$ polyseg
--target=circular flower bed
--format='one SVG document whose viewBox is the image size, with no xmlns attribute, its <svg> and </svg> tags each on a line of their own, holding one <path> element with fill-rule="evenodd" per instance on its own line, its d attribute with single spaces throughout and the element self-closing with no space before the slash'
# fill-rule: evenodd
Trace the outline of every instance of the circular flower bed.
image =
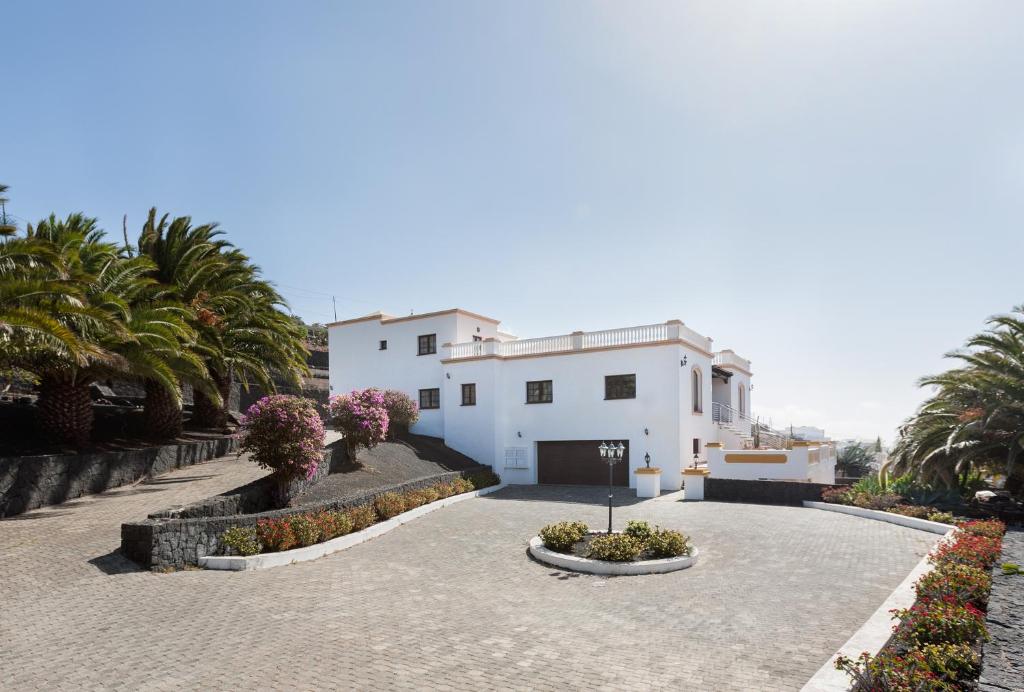
<svg viewBox="0 0 1024 692">
<path fill-rule="evenodd" d="M 687 568 L 696 563 L 698 553 L 685 535 L 677 531 L 652 527 L 644 521 L 630 521 L 624 531 L 609 533 L 591 531 L 583 522 L 562 522 L 546 526 L 529 543 L 529 553 L 539 561 L 558 567 L 580 572 L 607 575 L 629 575 L 663 573 Z"/>
</svg>

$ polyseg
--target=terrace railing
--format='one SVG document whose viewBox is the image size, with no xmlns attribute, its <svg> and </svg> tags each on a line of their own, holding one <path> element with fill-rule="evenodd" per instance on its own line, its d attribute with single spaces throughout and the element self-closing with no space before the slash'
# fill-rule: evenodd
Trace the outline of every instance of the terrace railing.
<svg viewBox="0 0 1024 692">
<path fill-rule="evenodd" d="M 594 350 L 652 343 L 681 339 L 705 351 L 710 351 L 712 341 L 677 321 L 664 323 L 590 332 L 581 332 L 531 339 L 513 340 L 501 342 L 493 340 L 459 343 L 450 345 L 449 358 L 453 360 L 487 356 L 511 357 Z"/>
</svg>

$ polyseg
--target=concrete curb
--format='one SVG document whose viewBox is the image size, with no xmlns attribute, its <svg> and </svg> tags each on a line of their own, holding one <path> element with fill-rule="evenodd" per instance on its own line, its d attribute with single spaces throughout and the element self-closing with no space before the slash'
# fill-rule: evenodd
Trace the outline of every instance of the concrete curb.
<svg viewBox="0 0 1024 692">
<path fill-rule="evenodd" d="M 847 514 L 864 518 L 878 520 L 928 532 L 944 535 L 955 527 L 948 524 L 910 517 L 883 511 L 866 509 L 847 505 L 808 501 L 803 501 L 803 506 L 805 507 Z"/>
<path fill-rule="evenodd" d="M 606 576 L 620 576 L 667 573 L 691 567 L 697 562 L 699 552 L 695 547 L 691 555 L 671 558 L 623 563 L 596 560 L 555 552 L 546 548 L 538 535 L 529 541 L 529 553 L 543 563 L 573 571 Z"/>
<path fill-rule="evenodd" d="M 800 692 L 845 692 L 851 689 L 851 681 L 847 674 L 835 668 L 834 663 L 840 655 L 855 659 L 864 651 L 875 656 L 888 641 L 892 634 L 893 619 L 890 611 L 910 607 L 917 600 L 914 585 L 918 579 L 933 569 L 926 555 L 868 619 L 847 641 L 811 678 L 802 688 Z M 804 506 L 848 514 L 868 519 L 879 520 L 944 535 L 936 544 L 950 538 L 956 530 L 954 526 L 879 511 L 826 503 L 805 501 Z"/>
<path fill-rule="evenodd" d="M 386 533 L 415 519 L 447 506 L 494 492 L 504 488 L 506 483 L 442 499 L 410 510 L 388 520 L 380 522 L 358 532 L 338 537 L 322 543 L 286 551 L 248 556 L 208 556 L 199 558 L 199 565 L 207 569 L 216 570 L 241 571 L 264 569 L 317 559 L 359 544 Z"/>
</svg>

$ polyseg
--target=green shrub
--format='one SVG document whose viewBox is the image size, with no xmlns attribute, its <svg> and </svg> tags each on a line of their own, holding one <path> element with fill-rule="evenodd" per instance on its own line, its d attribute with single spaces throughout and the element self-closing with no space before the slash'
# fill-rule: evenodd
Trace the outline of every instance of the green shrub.
<svg viewBox="0 0 1024 692">
<path fill-rule="evenodd" d="M 863 493 L 853 492 L 850 498 L 850 503 L 858 507 L 876 510 L 887 511 L 901 503 L 901 496 L 890 493 L 885 493 L 872 495 Z"/>
<path fill-rule="evenodd" d="M 295 514 L 287 518 L 292 532 L 298 545 L 303 547 L 315 544 L 321 542 L 323 539 L 320 528 L 310 515 L 306 514 Z"/>
<path fill-rule="evenodd" d="M 874 657 L 865 652 L 856 660 L 840 655 L 835 664 L 837 669 L 845 671 L 853 680 L 853 690 L 944 692 L 967 689 L 963 683 L 975 679 L 980 673 L 980 657 L 968 644 L 932 644 L 903 653 L 887 650 Z"/>
<path fill-rule="evenodd" d="M 321 540 L 324 541 L 349 533 L 352 529 L 352 522 L 347 513 L 339 511 L 331 511 L 325 510 L 311 515 L 312 520 L 317 526 L 321 534 Z"/>
<path fill-rule="evenodd" d="M 599 535 L 594 537 L 590 542 L 587 557 L 593 559 L 617 562 L 629 562 L 635 560 L 645 548 L 644 544 L 636 538 L 624 533 L 619 534 Z"/>
<path fill-rule="evenodd" d="M 655 531 L 648 522 L 639 520 L 629 520 L 624 533 L 633 537 L 639 540 L 646 545 L 647 542 Z"/>
<path fill-rule="evenodd" d="M 987 571 L 965 565 L 955 564 L 940 565 L 919 579 L 915 586 L 919 600 L 939 600 L 950 598 L 961 604 L 971 604 L 982 609 L 986 606 L 991 587 L 991 577 Z"/>
<path fill-rule="evenodd" d="M 540 530 L 539 535 L 547 548 L 557 552 L 570 552 L 573 546 L 584 538 L 589 530 L 587 524 L 580 522 L 560 522 L 545 526 Z"/>
<path fill-rule="evenodd" d="M 427 503 L 426 496 L 422 490 L 410 490 L 403 493 L 403 497 L 406 511 L 423 505 Z"/>
<path fill-rule="evenodd" d="M 646 541 L 646 548 L 654 559 L 677 557 L 691 554 L 692 548 L 689 544 L 689 538 L 679 531 L 657 528 Z"/>
<path fill-rule="evenodd" d="M 470 472 L 464 477 L 472 484 L 472 488 L 477 490 L 496 485 L 500 483 L 500 477 L 490 469 L 487 469 Z"/>
<path fill-rule="evenodd" d="M 1001 539 L 1006 530 L 1006 526 L 1003 522 L 996 520 L 975 520 L 971 521 L 962 522 L 957 525 L 960 530 L 970 535 L 977 536 L 982 536 L 988 538 L 997 538 Z"/>
<path fill-rule="evenodd" d="M 841 486 L 839 487 L 827 487 L 822 489 L 821 494 L 821 502 L 837 504 L 850 504 L 851 495 L 852 495 L 850 488 Z"/>
<path fill-rule="evenodd" d="M 915 518 L 926 519 L 931 515 L 936 513 L 936 509 L 932 507 L 902 504 L 898 504 L 888 510 L 889 512 Z"/>
<path fill-rule="evenodd" d="M 928 515 L 927 519 L 930 521 L 949 524 L 953 524 L 955 520 L 954 514 L 947 512 L 936 511 Z"/>
<path fill-rule="evenodd" d="M 456 494 L 460 494 L 473 491 L 475 488 L 474 484 L 469 479 L 458 477 L 451 482 Z"/>
<path fill-rule="evenodd" d="M 895 636 L 898 641 L 909 647 L 919 647 L 929 644 L 973 644 L 979 640 L 988 640 L 983 613 L 970 604 L 964 605 L 949 599 L 937 601 L 919 601 L 909 608 L 896 611 L 894 617 L 901 621 L 897 628 Z"/>
<path fill-rule="evenodd" d="M 441 482 L 434 485 L 433 487 L 436 491 L 438 493 L 439 499 L 447 498 L 457 493 L 455 486 L 449 482 Z"/>
<path fill-rule="evenodd" d="M 261 548 L 256 531 L 253 527 L 245 527 L 233 526 L 228 529 L 221 535 L 220 540 L 221 545 L 239 555 L 244 556 L 248 556 L 258 554 Z"/>
<path fill-rule="evenodd" d="M 292 530 L 291 525 L 287 518 L 258 520 L 256 531 L 259 541 L 263 547 L 263 552 L 275 552 L 289 550 L 297 544 L 296 538 Z"/>
<path fill-rule="evenodd" d="M 383 520 L 389 519 L 400 514 L 406 510 L 405 500 L 402 496 L 394 492 L 388 492 L 380 495 L 374 499 L 373 504 L 378 516 Z"/>
<path fill-rule="evenodd" d="M 350 520 L 353 531 L 358 531 L 368 527 L 376 522 L 377 516 L 373 506 L 369 504 L 364 504 L 348 509 L 346 513 Z"/>
</svg>

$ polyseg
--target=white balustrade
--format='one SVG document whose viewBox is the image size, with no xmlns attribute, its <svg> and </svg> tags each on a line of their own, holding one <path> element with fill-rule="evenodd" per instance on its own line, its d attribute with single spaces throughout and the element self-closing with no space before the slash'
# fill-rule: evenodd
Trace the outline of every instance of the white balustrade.
<svg viewBox="0 0 1024 692">
<path fill-rule="evenodd" d="M 677 322 L 589 332 L 578 332 L 571 334 L 530 339 L 512 340 L 504 342 L 491 341 L 454 344 L 450 346 L 449 359 L 461 359 L 491 355 L 502 357 L 514 357 L 589 350 L 660 342 L 682 338 L 706 349 L 710 349 L 710 340 Z"/>
</svg>

